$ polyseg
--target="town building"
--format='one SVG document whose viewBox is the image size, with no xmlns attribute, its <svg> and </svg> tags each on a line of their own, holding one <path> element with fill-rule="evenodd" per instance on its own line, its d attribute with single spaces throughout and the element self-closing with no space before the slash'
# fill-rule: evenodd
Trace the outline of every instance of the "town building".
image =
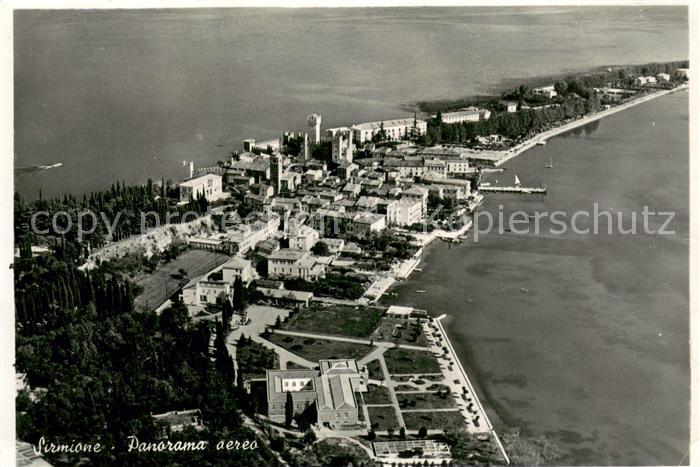
<svg viewBox="0 0 700 467">
<path fill-rule="evenodd" d="M 205 427 L 202 419 L 202 415 L 200 409 L 190 409 L 192 410 L 176 411 L 172 411 L 160 414 L 153 414 L 152 417 L 156 422 L 161 422 L 167 424 L 171 432 L 182 432 L 185 428 L 190 427 L 197 431 L 202 431 Z"/>
<path fill-rule="evenodd" d="M 385 169 L 396 170 L 400 178 L 407 178 L 422 177 L 425 173 L 426 168 L 422 157 L 414 157 L 408 158 L 401 159 L 388 159 L 384 161 L 384 165 Z"/>
<path fill-rule="evenodd" d="M 248 260 L 239 257 L 235 257 L 223 264 L 221 271 L 222 271 L 222 280 L 226 282 L 233 283 L 239 276 L 245 285 L 246 284 L 250 283 L 254 276 L 252 263 Z"/>
<path fill-rule="evenodd" d="M 366 382 L 360 374 L 355 360 L 321 360 L 319 364 L 320 370 L 319 386 L 317 390 L 316 399 L 317 420 L 319 425 L 334 429 L 339 428 L 358 425 L 359 411 L 355 392 L 366 392 Z"/>
<path fill-rule="evenodd" d="M 187 306 L 191 316 L 202 310 L 208 304 L 215 304 L 219 297 L 225 298 L 231 301 L 233 297 L 233 284 L 222 280 L 212 280 L 208 279 L 211 273 L 192 280 L 185 285 L 182 290 L 182 301 Z"/>
<path fill-rule="evenodd" d="M 212 174 L 206 174 L 181 183 L 180 182 L 179 188 L 180 202 L 189 202 L 190 199 L 195 199 L 202 195 L 209 201 L 213 201 L 220 198 L 223 194 L 222 185 L 222 178 L 220 175 Z"/>
<path fill-rule="evenodd" d="M 318 240 L 327 245 L 329 253 L 335 255 L 339 255 L 343 250 L 345 246 L 345 240 L 338 238 L 322 238 Z"/>
<path fill-rule="evenodd" d="M 441 178 L 446 178 L 448 168 L 446 162 L 442 160 L 438 159 L 429 159 L 424 161 L 425 172 L 424 176 L 432 175 Z"/>
<path fill-rule="evenodd" d="M 280 216 L 274 213 L 266 215 L 258 215 L 256 219 L 246 224 L 240 224 L 229 229 L 225 232 L 232 246 L 234 251 L 240 254 L 244 254 L 248 251 L 256 248 L 257 244 L 274 236 L 279 228 L 281 221 Z"/>
<path fill-rule="evenodd" d="M 292 249 L 281 249 L 268 257 L 268 276 L 275 278 L 300 278 L 306 280 L 315 280 L 321 277 L 325 274 L 325 267 L 319 263 L 305 251 Z"/>
<path fill-rule="evenodd" d="M 346 231 L 346 235 L 353 237 L 365 238 L 374 233 L 380 232 L 386 228 L 386 218 L 384 215 L 365 212 L 360 212 L 355 215 L 347 225 Z"/>
<path fill-rule="evenodd" d="M 656 77 L 652 76 L 638 76 L 640 77 L 636 77 L 634 81 L 635 85 L 642 86 L 653 84 L 656 84 Z"/>
<path fill-rule="evenodd" d="M 387 224 L 403 227 L 412 225 L 421 222 L 423 215 L 422 203 L 420 201 L 408 199 L 407 199 L 393 201 L 386 206 L 386 212 Z"/>
<path fill-rule="evenodd" d="M 318 241 L 320 236 L 318 231 L 306 225 L 302 225 L 300 226 L 295 226 L 290 228 L 289 237 L 289 245 L 290 249 L 309 251 Z"/>
<path fill-rule="evenodd" d="M 656 75 L 656 77 L 657 81 L 661 82 L 661 81 L 665 82 L 669 82 L 671 78 L 670 74 L 664 73 L 660 73 Z"/>
<path fill-rule="evenodd" d="M 293 414 L 301 414 L 315 403 L 316 399 L 318 374 L 317 370 L 298 370 L 266 370 L 268 416 L 272 422 L 279 423 L 284 423 L 288 398 L 287 394 L 291 395 L 292 410 Z"/>
<path fill-rule="evenodd" d="M 481 109 L 474 107 L 468 107 L 468 108 L 452 112 L 446 112 L 441 114 L 441 118 L 443 123 L 451 124 L 465 122 L 477 122 L 481 120 L 488 120 L 492 113 L 486 109 Z"/>
<path fill-rule="evenodd" d="M 231 161 L 229 170 L 226 172 L 226 176 L 247 175 L 253 177 L 256 183 L 260 183 L 270 179 L 270 160 L 268 157 L 258 156 L 251 154 L 252 158 L 241 155 L 239 159 Z"/>
<path fill-rule="evenodd" d="M 276 305 L 284 306 L 293 305 L 291 306 L 298 305 L 308 306 L 313 296 L 313 292 L 287 290 L 278 288 L 256 287 L 256 291 Z"/>
<path fill-rule="evenodd" d="M 543 96 L 549 98 L 553 98 L 553 97 L 557 96 L 557 92 L 555 90 L 554 85 L 550 85 L 548 86 L 540 87 L 532 89 L 532 94 L 534 95 Z"/>
<path fill-rule="evenodd" d="M 428 190 L 426 188 L 415 185 L 410 188 L 403 191 L 401 195 L 402 199 L 406 199 L 420 202 L 422 209 L 422 215 L 423 217 L 427 216 L 427 202 L 429 194 Z"/>
<path fill-rule="evenodd" d="M 368 373 L 366 368 L 360 369 L 355 360 L 319 360 L 319 370 L 266 370 L 268 413 L 270 420 L 277 423 L 284 423 L 288 404 L 291 397 L 291 412 L 295 415 L 304 413 L 308 410 L 315 410 L 318 425 L 334 429 L 350 428 L 358 426 L 359 411 L 356 392 L 367 392 Z"/>
<path fill-rule="evenodd" d="M 409 135 L 413 132 L 417 135 L 422 135 L 426 133 L 427 129 L 427 122 L 418 119 L 409 118 L 369 122 L 351 126 L 356 133 L 357 140 L 361 143 L 372 140 L 372 138 L 383 130 L 387 140 L 394 141 L 400 140 Z"/>
<path fill-rule="evenodd" d="M 505 109 L 507 113 L 512 113 L 517 112 L 518 108 L 518 103 L 513 101 L 501 101 L 501 104 Z"/>
</svg>

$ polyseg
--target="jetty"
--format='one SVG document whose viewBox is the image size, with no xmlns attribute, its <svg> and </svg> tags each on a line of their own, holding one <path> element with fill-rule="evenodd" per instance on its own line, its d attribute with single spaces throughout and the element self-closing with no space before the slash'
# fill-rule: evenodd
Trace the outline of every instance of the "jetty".
<svg viewBox="0 0 700 467">
<path fill-rule="evenodd" d="M 508 193 L 525 194 L 540 194 L 545 195 L 547 191 L 546 185 L 539 187 L 529 187 L 517 185 L 511 186 L 489 186 L 479 185 L 479 191 L 482 192 Z"/>
</svg>

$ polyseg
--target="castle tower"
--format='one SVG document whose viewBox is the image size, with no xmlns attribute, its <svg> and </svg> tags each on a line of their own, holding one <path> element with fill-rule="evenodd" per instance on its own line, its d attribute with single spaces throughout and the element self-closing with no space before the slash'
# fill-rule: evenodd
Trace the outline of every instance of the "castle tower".
<svg viewBox="0 0 700 467">
<path fill-rule="evenodd" d="M 283 163 L 281 155 L 278 153 L 274 153 L 270 158 L 270 175 L 272 186 L 274 191 L 274 195 L 278 195 L 280 191 L 281 187 L 281 181 L 280 181 L 283 169 Z"/>
<path fill-rule="evenodd" d="M 302 150 L 302 156 L 304 161 L 308 160 L 310 156 L 309 151 L 309 137 L 308 133 L 304 133 L 303 145 Z"/>
<path fill-rule="evenodd" d="M 312 114 L 307 117 L 307 123 L 309 127 L 315 127 L 315 131 L 314 135 L 315 135 L 314 143 L 319 145 L 320 141 L 320 133 L 321 123 L 322 119 L 320 114 Z"/>
<path fill-rule="evenodd" d="M 344 128 L 339 128 L 333 133 L 332 140 L 332 161 L 336 163 L 349 162 L 350 164 L 353 160 L 354 145 L 353 142 L 353 131 L 351 128 L 343 127 Z"/>
</svg>

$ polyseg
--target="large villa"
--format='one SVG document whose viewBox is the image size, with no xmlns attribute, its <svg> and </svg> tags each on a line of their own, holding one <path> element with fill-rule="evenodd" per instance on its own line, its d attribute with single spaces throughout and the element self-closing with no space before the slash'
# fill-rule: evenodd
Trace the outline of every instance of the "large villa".
<svg viewBox="0 0 700 467">
<path fill-rule="evenodd" d="M 367 392 L 368 374 L 366 368 L 360 369 L 355 360 L 344 359 L 340 360 L 319 360 L 319 370 L 296 369 L 292 370 L 266 370 L 268 416 L 273 422 L 284 423 L 289 392 L 292 402 L 294 415 L 301 414 L 308 410 L 314 410 L 317 416 L 318 425 L 333 428 L 354 426 L 358 424 L 359 410 L 355 392 Z"/>
</svg>

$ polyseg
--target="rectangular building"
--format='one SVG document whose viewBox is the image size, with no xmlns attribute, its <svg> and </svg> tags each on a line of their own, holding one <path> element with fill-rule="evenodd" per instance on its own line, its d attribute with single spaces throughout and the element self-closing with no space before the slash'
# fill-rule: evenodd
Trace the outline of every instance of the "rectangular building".
<svg viewBox="0 0 700 467">
<path fill-rule="evenodd" d="M 387 222 L 389 225 L 404 226 L 409 226 L 421 222 L 423 215 L 422 202 L 414 199 L 404 199 L 391 202 L 387 207 Z"/>
<path fill-rule="evenodd" d="M 301 250 L 287 249 L 281 249 L 268 257 L 268 275 L 271 277 L 277 277 L 300 278 L 306 280 L 315 280 L 324 275 L 325 271 L 324 265 L 319 263 L 306 252 Z"/>
<path fill-rule="evenodd" d="M 555 90 L 554 85 L 548 85 L 550 86 L 546 86 L 532 89 L 532 93 L 535 95 L 538 95 L 550 98 L 557 96 L 557 92 Z"/>
<path fill-rule="evenodd" d="M 179 186 L 180 202 L 189 202 L 190 199 L 195 199 L 202 195 L 208 200 L 211 201 L 218 199 L 222 194 L 222 178 L 220 175 L 212 174 L 207 174 L 181 183 Z"/>
<path fill-rule="evenodd" d="M 278 423 L 284 423 L 288 398 L 287 394 L 291 394 L 292 404 L 292 412 L 295 414 L 301 414 L 315 403 L 318 374 L 317 370 L 266 370 L 268 416 L 271 421 Z"/>
<path fill-rule="evenodd" d="M 397 141 L 414 131 L 419 135 L 425 134 L 427 130 L 427 122 L 418 119 L 410 118 L 399 119 L 369 122 L 355 125 L 351 128 L 356 132 L 356 139 L 361 143 L 372 140 L 373 136 L 380 133 L 383 129 L 387 139 L 393 141 Z"/>
</svg>

